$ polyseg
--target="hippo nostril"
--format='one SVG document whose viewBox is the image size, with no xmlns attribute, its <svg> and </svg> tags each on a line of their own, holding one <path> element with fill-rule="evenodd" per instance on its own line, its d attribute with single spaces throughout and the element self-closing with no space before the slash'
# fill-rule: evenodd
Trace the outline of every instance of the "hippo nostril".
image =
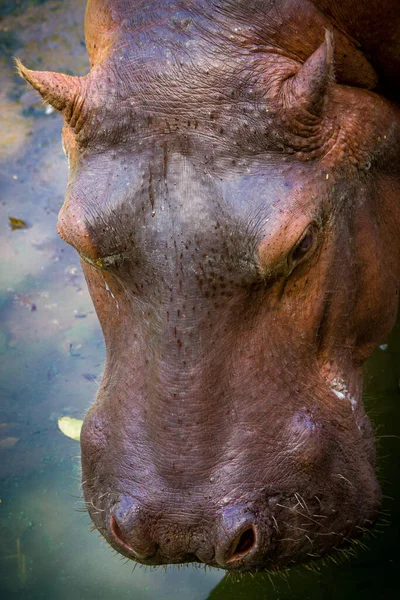
<svg viewBox="0 0 400 600">
<path fill-rule="evenodd" d="M 111 518 L 111 532 L 112 532 L 114 536 L 120 544 L 129 548 L 130 549 L 129 545 L 124 540 L 122 532 L 116 520 L 114 514 Z"/>
<path fill-rule="evenodd" d="M 222 510 L 219 516 L 219 521 L 217 537 L 215 547 L 215 562 L 220 566 L 224 568 L 235 569 L 244 569 L 259 562 L 266 549 L 268 533 L 267 529 L 259 523 L 257 518 L 245 505 L 227 506 Z"/>
<path fill-rule="evenodd" d="M 236 547 L 233 552 L 232 557 L 240 555 L 246 553 L 254 546 L 256 539 L 255 533 L 253 527 L 249 527 L 249 528 L 242 532 L 238 541 Z"/>
<path fill-rule="evenodd" d="M 145 560 L 151 557 L 156 552 L 156 545 L 150 540 L 142 540 L 142 543 L 138 542 L 133 545 L 129 539 L 128 541 L 124 538 L 132 536 L 125 536 L 114 515 L 111 516 L 110 526 L 111 532 L 115 540 L 121 546 L 130 554 L 135 558 L 139 560 Z"/>
<path fill-rule="evenodd" d="M 226 563 L 231 563 L 237 560 L 241 560 L 246 556 L 252 551 L 256 544 L 256 534 L 255 530 L 253 526 L 249 526 L 238 535 L 235 539 L 231 547 L 231 551 L 228 555 L 226 559 Z"/>
</svg>

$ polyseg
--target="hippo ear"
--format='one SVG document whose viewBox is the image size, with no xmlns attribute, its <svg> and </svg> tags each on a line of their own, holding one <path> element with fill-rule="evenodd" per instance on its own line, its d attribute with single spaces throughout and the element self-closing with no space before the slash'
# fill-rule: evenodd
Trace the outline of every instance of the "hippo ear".
<svg viewBox="0 0 400 600">
<path fill-rule="evenodd" d="M 306 61 L 295 75 L 286 81 L 287 85 L 285 92 L 285 100 L 286 108 L 293 111 L 298 114 L 306 112 L 317 117 L 321 116 L 327 90 L 329 83 L 334 82 L 333 47 L 333 36 L 331 32 L 326 29 L 324 42 L 320 46 Z"/>
<path fill-rule="evenodd" d="M 28 69 L 16 58 L 16 65 L 19 74 L 39 92 L 45 101 L 61 112 L 64 118 L 68 121 L 71 119 L 74 107 L 78 99 L 82 97 L 82 83 L 81 78 L 54 72 L 40 71 L 33 71 Z"/>
</svg>

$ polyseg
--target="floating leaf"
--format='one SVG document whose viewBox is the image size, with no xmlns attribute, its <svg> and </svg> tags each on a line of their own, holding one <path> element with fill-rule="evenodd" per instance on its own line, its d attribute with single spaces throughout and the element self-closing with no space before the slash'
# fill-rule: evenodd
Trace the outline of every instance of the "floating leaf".
<svg viewBox="0 0 400 600">
<path fill-rule="evenodd" d="M 0 449 L 8 449 L 13 447 L 19 440 L 19 438 L 15 437 L 7 437 L 0 440 Z"/>
<path fill-rule="evenodd" d="M 75 440 L 80 440 L 80 434 L 83 422 L 82 420 L 66 416 L 58 419 L 58 425 L 60 430 L 68 437 Z"/>
<path fill-rule="evenodd" d="M 28 224 L 23 220 L 18 218 L 10 217 L 9 216 L 9 221 L 11 228 L 13 231 L 16 230 L 28 228 Z"/>
</svg>

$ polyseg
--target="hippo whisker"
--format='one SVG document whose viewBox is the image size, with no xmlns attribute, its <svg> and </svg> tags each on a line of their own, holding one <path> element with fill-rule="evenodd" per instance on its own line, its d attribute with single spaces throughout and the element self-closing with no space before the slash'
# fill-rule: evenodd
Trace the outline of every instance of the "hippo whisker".
<svg viewBox="0 0 400 600">
<path fill-rule="evenodd" d="M 83 501 L 83 495 L 81 491 L 79 494 L 74 494 L 70 492 L 68 492 L 68 494 L 70 497 L 80 501 Z"/>
<path fill-rule="evenodd" d="M 296 492 L 294 495 L 298 503 L 303 508 L 309 513 L 311 514 L 307 505 L 304 499 L 300 494 Z"/>
<path fill-rule="evenodd" d="M 297 510 L 296 507 L 291 506 L 289 507 L 282 505 L 277 503 L 276 505 L 280 507 L 284 508 L 295 514 L 305 518 L 310 521 L 318 525 L 319 526 L 321 526 L 321 523 L 320 523 L 314 519 L 309 515 L 303 513 Z"/>
<path fill-rule="evenodd" d="M 97 510 L 96 514 L 101 514 L 99 513 L 105 512 L 105 509 L 102 509 L 95 506 L 92 500 L 90 500 L 90 501 L 86 503 L 87 507 L 89 507 L 93 508 L 96 512 Z"/>
<path fill-rule="evenodd" d="M 87 513 L 88 511 L 86 505 L 85 506 L 77 507 L 75 507 L 75 511 L 78 512 L 83 513 Z"/>
<path fill-rule="evenodd" d="M 309 515 L 299 512 L 301 511 L 295 510 L 296 514 L 307 519 L 313 523 L 317 524 L 320 527 L 322 525 L 321 523 L 317 521 Z"/>
<path fill-rule="evenodd" d="M 290 506 L 286 506 L 279 503 L 276 503 L 276 507 L 277 506 L 281 508 L 283 508 L 287 510 L 292 511 L 293 509 L 294 508 Z"/>
<path fill-rule="evenodd" d="M 355 545 L 360 547 L 363 550 L 368 550 L 368 545 L 362 541 L 358 539 L 354 539 L 356 540 L 350 540 L 350 543 L 354 543 Z"/>
<path fill-rule="evenodd" d="M 279 534 L 280 533 L 278 524 L 276 519 L 275 516 L 271 515 L 271 517 L 274 523 L 274 527 L 276 531 Z"/>
<path fill-rule="evenodd" d="M 108 491 L 106 492 L 105 492 L 99 496 L 98 495 L 98 500 L 99 500 L 104 497 L 107 496 L 111 495 L 110 494 L 110 492 Z"/>
<path fill-rule="evenodd" d="M 285 523 L 289 528 L 294 530 L 298 530 L 302 532 L 307 532 L 308 530 L 303 527 L 299 526 L 296 526 L 291 524 Z"/>
<path fill-rule="evenodd" d="M 334 475 L 342 479 L 348 483 L 351 487 L 355 487 L 354 486 L 347 478 L 342 475 L 338 473 L 334 474 Z"/>
</svg>

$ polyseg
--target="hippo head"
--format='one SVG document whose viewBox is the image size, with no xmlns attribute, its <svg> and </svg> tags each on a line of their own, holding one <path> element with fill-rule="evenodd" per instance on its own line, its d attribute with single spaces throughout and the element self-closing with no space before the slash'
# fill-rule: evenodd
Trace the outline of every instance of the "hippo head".
<svg viewBox="0 0 400 600">
<path fill-rule="evenodd" d="M 192 2 L 166 16 L 146 12 L 143 3 L 136 2 L 136 20 L 121 15 L 119 27 L 106 11 L 88 22 L 87 43 L 92 61 L 91 74 L 82 78 L 28 70 L 19 63 L 20 72 L 66 119 L 62 137 L 70 165 L 68 189 L 58 224 L 59 235 L 77 249 L 104 334 L 107 352 L 104 377 L 94 404 L 85 419 L 81 437 L 84 497 L 92 520 L 111 545 L 123 555 L 148 565 L 197 561 L 235 571 L 267 569 L 316 558 L 358 536 L 377 518 L 380 500 L 372 432 L 362 404 L 362 364 L 392 328 L 397 310 L 400 255 L 399 173 L 396 169 L 400 119 L 396 108 L 373 91 L 335 82 L 333 70 L 333 35 L 326 32 L 304 62 L 258 38 L 249 24 L 239 34 L 225 12 L 196 11 Z"/>
</svg>

